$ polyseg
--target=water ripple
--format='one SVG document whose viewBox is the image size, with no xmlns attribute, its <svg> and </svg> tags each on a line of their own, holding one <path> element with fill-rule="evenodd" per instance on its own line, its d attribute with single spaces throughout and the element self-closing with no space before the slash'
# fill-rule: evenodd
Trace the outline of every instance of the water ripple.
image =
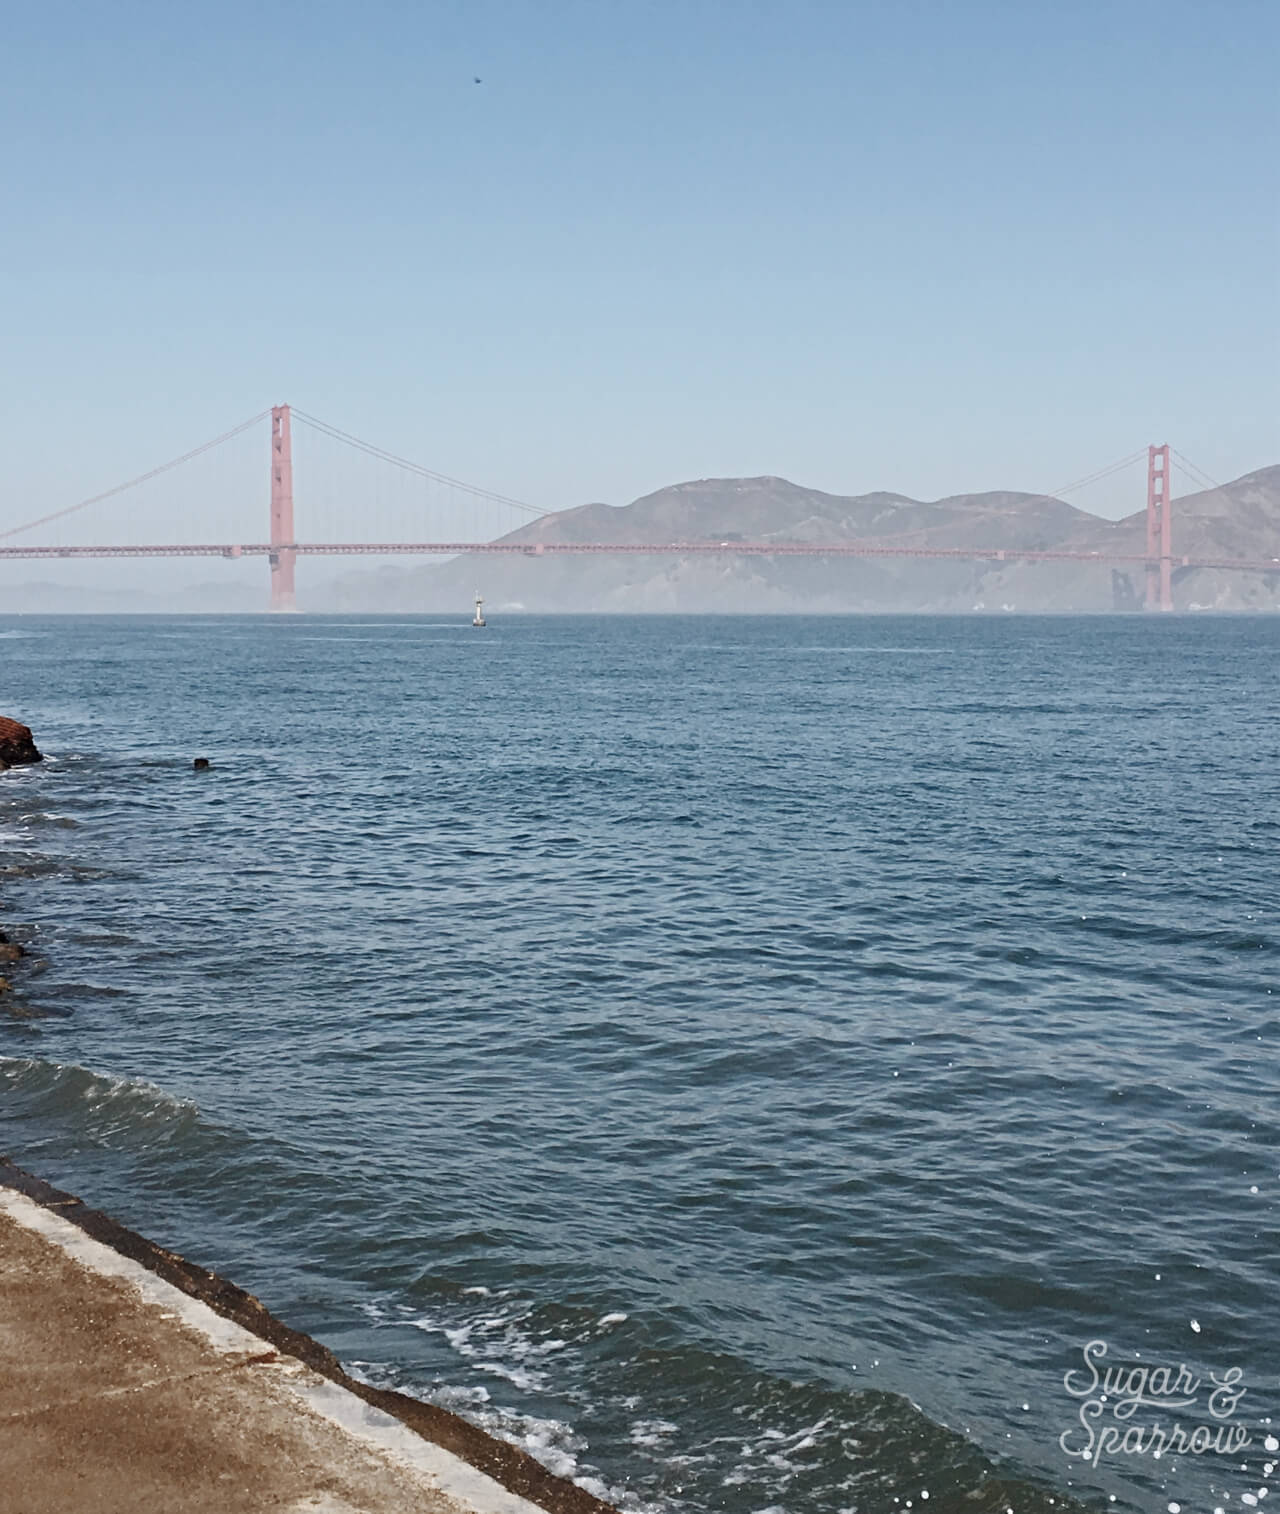
<svg viewBox="0 0 1280 1514">
<path fill-rule="evenodd" d="M 1280 626 L 1263 620 L 1152 620 L 506 621 L 477 636 L 414 635 L 410 621 L 39 621 L 5 643 L 6 705 L 34 725 L 53 761 L 0 779 L 4 928 L 40 946 L 12 968 L 12 996 L 50 1018 L 0 1016 L 0 1127 L 13 1154 L 256 1291 L 372 1376 L 453 1405 L 635 1511 L 900 1509 L 1061 1510 L 1073 1499 L 1205 1510 L 1250 1485 L 1241 1469 L 1190 1457 L 1082 1469 L 1057 1444 L 1078 1409 L 1061 1384 L 1086 1340 L 1105 1337 L 1115 1353 L 1245 1372 L 1253 1425 L 1274 1408 L 1280 1149 L 1275 833 Z"/>
</svg>

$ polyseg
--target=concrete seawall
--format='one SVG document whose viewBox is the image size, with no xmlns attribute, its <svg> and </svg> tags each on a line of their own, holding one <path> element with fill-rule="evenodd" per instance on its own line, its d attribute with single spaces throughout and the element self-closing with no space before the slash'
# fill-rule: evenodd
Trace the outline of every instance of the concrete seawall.
<svg viewBox="0 0 1280 1514">
<path fill-rule="evenodd" d="M 133 1232 L 0 1158 L 0 1508 L 7 1514 L 206 1514 L 257 1514 L 268 1509 L 294 1514 L 617 1514 L 585 1490 L 554 1476 L 532 1457 L 441 1408 L 351 1379 L 328 1349 L 273 1317 L 254 1296 Z"/>
</svg>

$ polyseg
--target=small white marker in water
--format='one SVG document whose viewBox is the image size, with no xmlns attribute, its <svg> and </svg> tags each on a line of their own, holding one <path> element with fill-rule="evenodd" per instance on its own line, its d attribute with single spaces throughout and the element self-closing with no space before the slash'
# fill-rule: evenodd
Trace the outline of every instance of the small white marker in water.
<svg viewBox="0 0 1280 1514">
<path fill-rule="evenodd" d="M 1190 1322 L 1190 1326 L 1194 1333 L 1201 1333 L 1201 1327 L 1198 1321 L 1193 1318 Z"/>
<path fill-rule="evenodd" d="M 1167 1506 L 1169 1514 L 1181 1514 L 1181 1505 L 1176 1502 L 1170 1502 Z"/>
</svg>

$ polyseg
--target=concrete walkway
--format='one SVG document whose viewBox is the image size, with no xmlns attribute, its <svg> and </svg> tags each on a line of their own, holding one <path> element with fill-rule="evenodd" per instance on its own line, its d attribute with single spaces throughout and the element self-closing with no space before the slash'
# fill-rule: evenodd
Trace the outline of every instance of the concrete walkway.
<svg viewBox="0 0 1280 1514">
<path fill-rule="evenodd" d="M 336 1365 L 322 1372 L 300 1358 L 332 1363 L 325 1349 L 273 1321 L 274 1332 L 315 1349 L 294 1355 L 229 1317 L 258 1302 L 214 1277 L 230 1300 L 220 1311 L 64 1217 L 56 1197 L 43 1202 L 5 1185 L 18 1170 L 6 1165 L 0 1171 L 0 1509 L 5 1514 L 252 1514 L 266 1510 L 318 1514 L 599 1514 L 607 1507 L 504 1445 L 424 1404 L 397 1415 L 368 1400 L 382 1398 L 396 1411 L 399 1398 L 351 1383 Z M 415 1415 L 439 1415 L 445 1429 L 470 1441 L 509 1486 L 404 1423 Z M 214 1278 L 156 1247 L 152 1250 L 196 1277 Z M 535 1494 L 536 1503 L 509 1488 L 512 1482 Z M 78 1201 L 64 1195 L 66 1210 L 84 1210 Z M 139 1247 L 150 1244 L 114 1226 Z"/>
</svg>

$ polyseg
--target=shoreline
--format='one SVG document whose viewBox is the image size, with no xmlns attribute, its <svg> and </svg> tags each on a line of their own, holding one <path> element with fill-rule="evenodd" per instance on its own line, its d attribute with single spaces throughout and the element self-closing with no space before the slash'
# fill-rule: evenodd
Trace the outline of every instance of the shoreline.
<svg viewBox="0 0 1280 1514">
<path fill-rule="evenodd" d="M 125 1276 L 150 1295 L 144 1275 L 159 1279 L 166 1295 L 185 1294 L 202 1316 L 207 1310 L 268 1349 L 244 1360 L 308 1373 L 312 1400 L 323 1401 L 325 1418 L 345 1425 L 392 1422 L 400 1443 L 397 1458 L 430 1462 L 453 1507 L 489 1514 L 518 1510 L 520 1502 L 549 1514 L 617 1514 L 616 1510 L 575 1484 L 554 1475 L 530 1454 L 438 1406 L 389 1389 L 376 1388 L 351 1376 L 327 1347 L 277 1318 L 254 1296 L 227 1279 L 136 1233 L 77 1197 L 24 1170 L 7 1157 L 0 1157 L 0 1220 L 13 1205 L 29 1204 L 48 1218 L 38 1225 L 45 1238 L 102 1279 L 110 1272 Z M 189 1324 L 189 1307 L 170 1297 L 170 1308 L 134 1319 L 127 1347 L 106 1361 L 72 1357 L 64 1371 L 78 1387 L 86 1373 L 133 1360 L 135 1343 L 144 1349 L 167 1328 L 178 1310 Z M 120 1259 L 120 1266 L 96 1267 L 79 1254 L 81 1247 L 67 1226 Z M 93 1480 L 94 1466 L 79 1468 L 79 1475 Z M 118 1447 L 121 1461 L 129 1461 L 131 1446 Z"/>
<path fill-rule="evenodd" d="M 0 1224 L 14 1216 L 6 1213 L 6 1202 L 16 1195 L 115 1254 L 271 1348 L 270 1355 L 284 1357 L 332 1385 L 334 1390 L 387 1417 L 414 1437 L 479 1475 L 480 1491 L 455 1506 L 482 1514 L 503 1514 L 506 1502 L 485 1497 L 482 1484 L 487 1480 L 526 1505 L 551 1514 L 618 1514 L 614 1507 L 548 1469 L 527 1451 L 496 1437 L 449 1410 L 391 1389 L 378 1388 L 350 1376 L 331 1349 L 276 1317 L 257 1298 L 233 1282 L 144 1237 L 77 1197 L 19 1166 L 9 1156 L 0 1154 Z M 19 979 L 29 976 L 31 952 L 0 930 L 0 972 L 11 972 L 20 964 Z M 39 1012 L 15 999 L 15 983 L 0 975 L 0 1011 L 17 1021 L 39 1018 Z M 19 733 L 36 753 L 29 728 L 11 719 L 0 720 L 0 737 Z M 24 938 L 33 928 L 27 923 L 13 928 Z M 43 760 L 42 754 L 20 759 L 23 766 Z M 5 1465 L 5 1450 L 0 1442 L 0 1469 Z M 0 771 L 19 764 L 0 760 Z M 118 1450 L 127 1458 L 128 1446 Z"/>
<path fill-rule="evenodd" d="M 16 974 L 20 983 L 29 978 L 34 963 L 26 942 L 34 933 L 33 927 L 25 922 L 11 927 L 17 933 L 16 937 L 6 929 L 0 929 L 0 1013 L 14 1021 L 27 1021 L 40 1018 L 40 1012 L 20 1001 L 11 974 Z M 0 776 L 15 769 L 31 769 L 46 762 L 45 755 L 36 747 L 30 727 L 8 716 L 0 715 Z M 24 876 L 20 865 L 0 867 L 0 880 Z M 4 908 L 4 901 L 0 898 L 0 913 Z"/>
</svg>

